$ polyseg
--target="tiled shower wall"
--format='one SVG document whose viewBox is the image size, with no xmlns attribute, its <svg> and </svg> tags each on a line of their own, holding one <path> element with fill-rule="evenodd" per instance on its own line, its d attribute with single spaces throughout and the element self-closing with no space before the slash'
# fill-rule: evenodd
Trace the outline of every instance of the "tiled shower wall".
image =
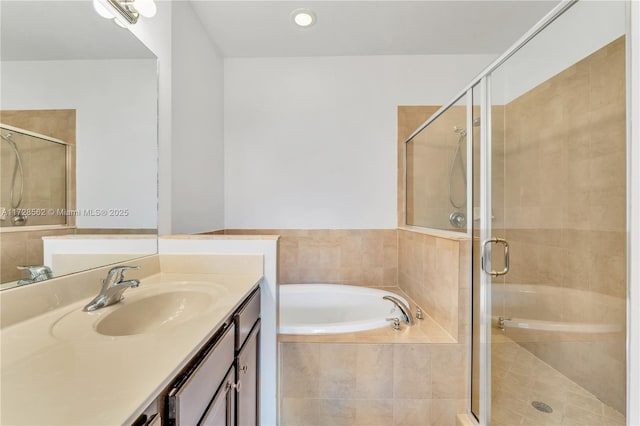
<svg viewBox="0 0 640 426">
<path fill-rule="evenodd" d="M 626 294 L 626 179 L 625 40 L 621 37 L 504 106 L 504 233 L 511 246 L 511 270 L 505 277 L 506 283 L 547 285 L 565 287 L 619 297 L 623 307 Z M 519 339 L 523 346 L 610 405 L 624 413 L 625 404 L 625 332 L 614 335 L 590 335 L 572 339 Z M 573 301 L 568 299 L 565 306 L 570 307 Z"/>
</svg>

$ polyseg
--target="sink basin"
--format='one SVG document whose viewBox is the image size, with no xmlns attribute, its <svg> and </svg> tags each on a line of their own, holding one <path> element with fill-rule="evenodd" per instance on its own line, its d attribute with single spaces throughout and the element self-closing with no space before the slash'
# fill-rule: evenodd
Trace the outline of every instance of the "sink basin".
<svg viewBox="0 0 640 426">
<path fill-rule="evenodd" d="M 195 291 L 173 291 L 148 296 L 128 303 L 118 304 L 116 309 L 104 316 L 95 326 L 96 332 L 103 335 L 112 336 L 127 336 L 152 332 L 160 328 L 178 324 L 192 319 L 210 307 L 214 300 L 210 293 Z"/>
<path fill-rule="evenodd" d="M 229 291 L 219 284 L 202 281 L 177 281 L 143 282 L 140 288 L 130 289 L 125 292 L 123 301 L 91 312 L 85 312 L 81 309 L 89 300 L 84 300 L 63 314 L 51 324 L 50 333 L 55 338 L 65 340 L 94 339 L 98 340 L 150 335 L 168 332 L 172 333 L 182 327 L 196 327 L 202 323 L 202 319 L 216 310 L 220 302 L 225 300 Z"/>
</svg>

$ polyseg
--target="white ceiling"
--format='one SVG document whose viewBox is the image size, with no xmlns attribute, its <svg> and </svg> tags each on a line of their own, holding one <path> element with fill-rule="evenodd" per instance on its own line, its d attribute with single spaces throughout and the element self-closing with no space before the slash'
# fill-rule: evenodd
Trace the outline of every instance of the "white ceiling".
<svg viewBox="0 0 640 426">
<path fill-rule="evenodd" d="M 498 54 L 505 50 L 556 5 L 558 1 L 537 0 L 493 1 L 329 1 L 236 1 L 190 0 L 193 8 L 211 38 L 226 57 L 344 56 L 357 55 L 466 54 Z M 289 16 L 296 8 L 309 8 L 317 14 L 317 22 L 314 26 L 304 29 L 293 26 Z"/>
<path fill-rule="evenodd" d="M 226 57 L 265 57 L 438 54 L 497 54 L 503 51 L 558 3 L 558 0 L 470 1 L 359 1 L 326 0 L 322 1 L 244 1 L 190 0 L 192 7 L 213 41 Z M 97 15 L 89 0 L 71 1 L 18 1 L 0 0 L 1 60 L 41 60 L 143 58 L 153 57 L 150 51 L 128 31 Z M 318 22 L 310 28 L 300 29 L 291 24 L 290 14 L 296 8 L 309 8 L 317 14 Z"/>
<path fill-rule="evenodd" d="M 91 1 L 39 1 L 21 0 L 15 1 L 1 0 L 0 5 L 0 51 L 2 60 L 52 60 L 156 58 L 129 30 L 116 26 L 114 22 L 100 17 L 93 8 Z"/>
</svg>

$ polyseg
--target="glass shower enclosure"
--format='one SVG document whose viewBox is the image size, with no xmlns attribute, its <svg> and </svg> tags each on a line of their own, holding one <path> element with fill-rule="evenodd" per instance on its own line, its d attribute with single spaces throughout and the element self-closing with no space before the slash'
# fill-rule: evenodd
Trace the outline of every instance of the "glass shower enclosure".
<svg viewBox="0 0 640 426">
<path fill-rule="evenodd" d="M 470 411 L 483 425 L 544 424 L 625 424 L 626 401 L 627 205 L 627 84 L 626 13 L 624 1 L 583 1 L 562 3 L 450 103 L 435 114 L 406 141 L 407 224 L 466 234 L 471 246 L 472 305 Z"/>
</svg>

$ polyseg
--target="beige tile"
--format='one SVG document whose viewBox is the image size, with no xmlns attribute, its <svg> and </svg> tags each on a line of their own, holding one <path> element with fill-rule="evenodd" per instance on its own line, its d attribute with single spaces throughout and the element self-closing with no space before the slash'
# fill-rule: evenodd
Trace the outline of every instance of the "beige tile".
<svg viewBox="0 0 640 426">
<path fill-rule="evenodd" d="M 306 425 L 312 425 L 325 426 L 329 425 L 362 426 L 393 426 L 393 402 L 389 400 L 361 400 L 339 399 L 310 399 L 284 398 L 282 405 L 280 424 L 293 426 Z"/>
<path fill-rule="evenodd" d="M 461 399 L 466 397 L 468 392 L 468 357 L 466 345 L 458 344 L 454 345 L 430 345 L 431 359 L 431 370 L 432 398 L 437 399 Z"/>
<path fill-rule="evenodd" d="M 393 424 L 396 426 L 426 426 L 430 425 L 430 412 L 431 400 L 427 399 L 396 399 L 394 402 L 394 420 Z"/>
<path fill-rule="evenodd" d="M 434 399 L 431 403 L 431 420 L 430 424 L 433 426 L 455 426 L 457 413 L 465 413 L 468 409 L 468 399 L 440 399 L 436 400 Z"/>
<path fill-rule="evenodd" d="M 319 422 L 321 413 L 319 404 L 313 399 L 294 398 L 284 397 L 281 401 L 281 407 L 279 415 L 280 416 L 279 423 L 284 426 L 298 426 L 323 425 Z"/>
<path fill-rule="evenodd" d="M 321 356 L 318 345 L 310 344 L 295 344 L 289 343 L 280 345 L 280 390 L 282 398 L 319 397 L 319 378 L 317 372 L 321 362 L 319 357 Z"/>
<path fill-rule="evenodd" d="M 562 425 L 565 426 L 599 426 L 604 424 L 604 420 L 602 416 L 594 414 L 587 410 L 568 404 L 565 409 Z"/>
<path fill-rule="evenodd" d="M 394 352 L 392 345 L 377 345 L 363 344 L 356 346 L 356 356 L 352 365 L 355 370 L 355 389 L 350 397 L 362 399 L 393 399 L 393 380 L 394 368 L 393 364 Z"/>
<path fill-rule="evenodd" d="M 357 356 L 357 345 L 343 344 L 324 344 L 317 345 L 319 354 L 319 360 L 314 373 L 317 377 L 318 387 L 317 397 L 322 398 L 350 398 L 354 393 L 356 389 L 356 370 L 354 367 Z"/>
<path fill-rule="evenodd" d="M 393 350 L 393 360 L 394 364 L 393 373 L 394 384 L 393 386 L 395 399 L 430 399 L 432 395 L 431 380 L 431 362 L 430 345 L 423 344 L 415 345 L 394 345 Z"/>
</svg>

